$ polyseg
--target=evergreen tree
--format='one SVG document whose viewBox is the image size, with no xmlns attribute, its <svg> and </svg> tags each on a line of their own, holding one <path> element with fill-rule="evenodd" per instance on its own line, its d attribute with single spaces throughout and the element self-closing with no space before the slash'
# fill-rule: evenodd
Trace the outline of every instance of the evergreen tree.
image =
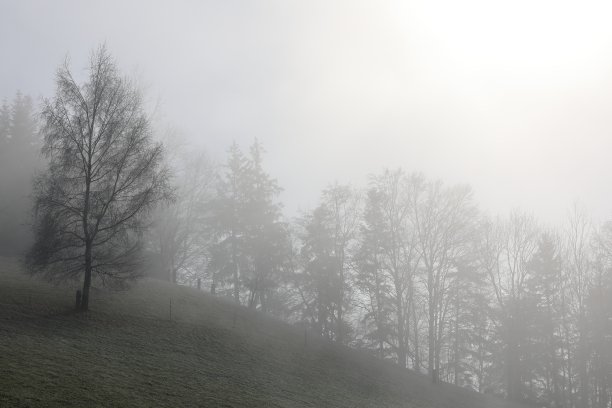
<svg viewBox="0 0 612 408">
<path fill-rule="evenodd" d="M 276 200 L 281 190 L 276 181 L 265 172 L 262 165 L 262 147 L 256 139 L 250 149 L 250 154 L 246 169 L 244 215 L 246 239 L 245 243 L 248 256 L 248 262 L 243 278 L 244 283 L 249 292 L 248 306 L 252 308 L 259 308 L 264 311 L 268 311 L 276 294 L 276 290 L 282 279 L 291 253 L 288 227 L 281 219 L 281 206 Z"/>
<path fill-rule="evenodd" d="M 244 156 L 238 145 L 234 142 L 230 148 L 225 171 L 219 180 L 216 198 L 210 203 L 209 220 L 214 239 L 211 249 L 210 268 L 214 276 L 214 282 L 225 287 L 231 286 L 234 298 L 237 303 L 242 303 L 242 294 L 246 295 L 246 303 L 249 307 L 269 310 L 291 253 L 291 248 L 287 225 L 281 221 L 281 206 L 276 200 L 281 190 L 273 179 L 263 170 L 261 145 L 256 140 L 251 147 L 249 156 Z"/>
<path fill-rule="evenodd" d="M 223 288 L 231 284 L 232 294 L 236 303 L 240 303 L 241 281 L 241 269 L 245 269 L 245 232 L 244 228 L 245 208 L 245 187 L 246 159 L 235 141 L 230 147 L 226 164 L 217 184 L 217 197 L 211 201 L 208 213 L 208 220 L 213 236 L 213 243 L 210 250 L 211 256 L 209 263 L 209 267 L 213 276 L 213 288 L 219 285 Z"/>
<path fill-rule="evenodd" d="M 10 108 L 7 100 L 5 98 L 0 106 L 0 145 L 2 148 L 0 151 L 0 155 L 4 152 L 8 143 L 9 135 L 9 130 L 11 126 L 11 119 Z"/>
<path fill-rule="evenodd" d="M 301 268 L 295 275 L 296 286 L 301 298 L 303 308 L 303 317 L 318 334 L 330 339 L 334 338 L 336 327 L 334 323 L 334 310 L 338 290 L 337 286 L 338 282 L 334 274 L 336 263 L 334 256 L 334 232 L 329 223 L 330 215 L 329 209 L 325 206 L 321 205 L 302 218 L 301 246 L 299 255 Z"/>
<path fill-rule="evenodd" d="M 362 240 L 359 253 L 362 258 L 370 252 L 371 262 L 363 265 L 368 268 L 362 270 L 359 275 L 365 283 L 368 276 L 377 290 L 380 288 L 385 290 L 374 298 L 382 307 L 377 308 L 379 315 L 375 317 L 385 334 L 384 340 L 392 349 L 400 366 L 407 367 L 407 357 L 412 353 L 409 347 L 410 339 L 410 324 L 415 295 L 415 277 L 418 264 L 417 242 L 413 225 L 410 221 L 412 213 L 411 196 L 421 183 L 421 176 L 406 176 L 402 170 L 391 171 L 385 170 L 382 174 L 372 177 L 368 194 L 362 230 Z M 413 352 L 413 366 L 417 366 L 415 356 Z"/>
<path fill-rule="evenodd" d="M 336 184 L 323 191 L 321 204 L 303 220 L 304 232 L 302 238 L 301 254 L 303 271 L 298 280 L 304 295 L 304 305 L 309 311 L 315 322 L 317 330 L 323 335 L 342 343 L 347 343 L 352 329 L 350 322 L 346 315 L 351 311 L 352 279 L 351 261 L 361 218 L 359 195 L 350 187 Z M 310 292 L 307 298 L 305 292 Z"/>
<path fill-rule="evenodd" d="M 372 188 L 368 191 L 360 236 L 360 240 L 355 259 L 357 267 L 355 278 L 355 283 L 364 299 L 361 303 L 364 310 L 363 323 L 366 330 L 364 334 L 367 346 L 374 349 L 380 358 L 385 358 L 391 345 L 391 334 L 393 327 L 392 302 L 390 296 L 392 290 L 388 276 L 383 269 L 384 222 L 381 207 L 381 194 L 377 189 Z"/>
<path fill-rule="evenodd" d="M 547 401 L 554 401 L 555 406 L 562 406 L 559 352 L 561 341 L 559 337 L 561 317 L 559 313 L 560 309 L 560 290 L 562 282 L 562 266 L 553 237 L 549 234 L 543 234 L 536 250 L 529 263 L 530 272 L 528 289 L 533 299 L 534 308 L 530 311 L 534 317 L 531 332 L 531 346 L 529 351 L 533 358 L 529 359 L 533 373 L 537 377 L 544 378 L 543 390 L 533 389 L 535 398 Z"/>
<path fill-rule="evenodd" d="M 31 207 L 31 181 L 36 171 L 41 168 L 36 114 L 30 97 L 17 93 L 10 105 L 5 101 L 0 108 L 0 192 L 0 254 L 16 256 L 23 253 L 31 243 L 32 239 L 31 229 L 28 225 Z"/>
</svg>

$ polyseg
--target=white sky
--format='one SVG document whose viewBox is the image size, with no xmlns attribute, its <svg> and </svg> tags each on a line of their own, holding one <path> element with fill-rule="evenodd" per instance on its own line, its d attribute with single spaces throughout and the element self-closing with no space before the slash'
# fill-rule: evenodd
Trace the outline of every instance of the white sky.
<svg viewBox="0 0 612 408">
<path fill-rule="evenodd" d="M 138 75 L 147 86 L 149 98 L 161 101 L 162 118 L 220 158 L 234 138 L 246 147 L 256 136 L 265 145 L 267 167 L 285 190 L 282 197 L 289 215 L 316 205 L 320 190 L 332 181 L 363 183 L 369 173 L 398 166 L 450 182 L 471 183 L 482 208 L 495 214 L 520 206 L 548 222 L 560 222 L 576 198 L 599 220 L 612 218 L 612 25 L 612 2 L 533 0 L 396 1 L 330 0 L 300 1 L 227 0 L 207 1 L 0 1 L 0 97 L 11 97 L 17 89 L 35 96 L 51 96 L 55 71 L 68 53 L 75 71 L 85 67 L 90 50 L 104 41 L 126 73 Z"/>
</svg>

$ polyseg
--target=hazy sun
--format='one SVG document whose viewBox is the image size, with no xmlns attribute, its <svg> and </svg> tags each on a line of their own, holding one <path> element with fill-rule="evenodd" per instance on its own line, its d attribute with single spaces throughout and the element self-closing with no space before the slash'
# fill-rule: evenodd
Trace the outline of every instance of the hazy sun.
<svg viewBox="0 0 612 408">
<path fill-rule="evenodd" d="M 409 4 L 397 1 L 397 17 L 405 22 L 409 20 L 408 36 L 421 35 L 418 42 L 431 51 L 435 50 L 445 55 L 455 67 L 467 70 L 496 71 L 529 77 L 543 73 L 553 76 L 579 72 L 594 74 L 608 56 L 612 27 L 609 23 L 612 12 L 612 2 L 533 0 L 503 1 L 480 0 L 454 1 L 434 1 Z M 409 25 L 418 25 L 417 30 L 413 30 Z"/>
</svg>

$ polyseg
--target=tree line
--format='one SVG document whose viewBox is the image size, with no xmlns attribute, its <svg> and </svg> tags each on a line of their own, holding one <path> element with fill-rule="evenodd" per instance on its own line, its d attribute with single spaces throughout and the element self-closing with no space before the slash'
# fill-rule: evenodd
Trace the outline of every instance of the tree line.
<svg viewBox="0 0 612 408">
<path fill-rule="evenodd" d="M 120 285 L 148 273 L 181 285 L 204 285 L 208 291 L 302 327 L 332 341 L 358 348 L 430 376 L 433 382 L 443 381 L 516 400 L 558 407 L 609 407 L 612 402 L 612 223 L 593 225 L 585 212 L 575 205 L 563 226 L 548 228 L 527 213 L 516 210 L 505 216 L 493 217 L 480 210 L 469 186 L 451 185 L 400 169 L 386 169 L 372 175 L 364 187 L 333 183 L 322 191 L 317 206 L 292 220 L 283 216 L 279 184 L 264 168 L 264 148 L 257 140 L 245 151 L 233 142 L 223 163 L 219 165 L 198 149 L 165 149 L 153 139 L 153 130 L 136 86 L 121 76 L 105 48 L 93 52 L 86 82 L 78 84 L 66 64 L 58 70 L 56 96 L 44 101 L 38 123 L 30 99 L 20 94 L 0 109 L 0 189 L 2 196 L 23 201 L 0 208 L 3 249 L 11 237 L 10 223 L 28 207 L 34 207 L 25 261 L 29 271 L 57 281 L 73 279 L 83 282 L 80 307 L 86 311 L 91 283 Z M 34 152 L 42 148 L 46 170 L 31 183 L 6 176 L 22 164 L 27 167 L 18 176 L 29 178 L 36 173 Z"/>
<path fill-rule="evenodd" d="M 274 180 L 264 177 L 264 184 L 253 184 L 253 158 L 240 156 L 234 144 L 221 174 L 217 195 L 211 202 L 212 239 L 200 277 L 209 281 L 213 293 L 235 297 L 235 301 L 305 327 L 330 340 L 367 350 L 381 358 L 429 375 L 434 382 L 443 381 L 516 400 L 558 407 L 609 407 L 612 400 L 612 223 L 595 226 L 578 206 L 572 209 L 564 225 L 557 229 L 545 227 L 527 213 L 517 210 L 504 217 L 490 217 L 478 209 L 469 186 L 451 186 L 402 169 L 385 170 L 371 176 L 368 185 L 362 188 L 333 184 L 322 192 L 318 206 L 292 222 L 283 222 L 275 196 L 279 190 Z M 255 186 L 269 198 L 253 202 Z M 261 149 L 257 142 L 251 147 L 258 153 Z M 222 212 L 215 212 L 220 199 Z"/>
</svg>

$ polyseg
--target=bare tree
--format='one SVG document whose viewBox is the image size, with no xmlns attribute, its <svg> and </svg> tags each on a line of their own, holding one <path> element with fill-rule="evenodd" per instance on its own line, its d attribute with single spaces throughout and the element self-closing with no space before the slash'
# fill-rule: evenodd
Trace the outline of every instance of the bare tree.
<svg viewBox="0 0 612 408">
<path fill-rule="evenodd" d="M 367 307 L 372 310 L 369 316 L 374 320 L 380 355 L 386 342 L 397 355 L 398 364 L 403 367 L 407 367 L 407 358 L 409 354 L 410 318 L 414 301 L 414 276 L 419 260 L 414 229 L 409 221 L 411 213 L 411 194 L 418 190 L 418 186 L 422 184 L 422 177 L 418 175 L 407 176 L 401 169 L 394 171 L 385 170 L 382 174 L 372 177 L 368 193 L 359 249 L 359 274 L 361 289 L 368 293 L 371 301 Z"/>
<path fill-rule="evenodd" d="M 486 274 L 494 296 L 493 307 L 495 312 L 497 328 L 505 347 L 504 362 L 506 385 L 506 392 L 509 399 L 516 400 L 523 399 L 523 382 L 525 375 L 522 365 L 525 360 L 521 354 L 524 348 L 527 312 L 525 306 L 528 294 L 527 285 L 530 271 L 528 265 L 537 247 L 539 232 L 534 219 L 526 214 L 514 211 L 507 221 L 489 225 L 482 233 L 481 240 L 480 263 Z"/>
<path fill-rule="evenodd" d="M 200 151 L 192 153 L 183 152 L 173 165 L 173 183 L 176 199 L 166 204 L 158 207 L 155 212 L 155 222 L 151 230 L 150 243 L 151 249 L 156 252 L 169 281 L 174 283 L 181 282 L 193 282 L 203 277 L 201 272 L 208 259 L 206 248 L 208 247 L 210 232 L 206 226 L 204 209 L 208 202 L 212 199 L 216 174 L 215 168 L 205 152 Z"/>
<path fill-rule="evenodd" d="M 593 261 L 591 281 L 587 304 L 587 336 L 589 356 L 587 381 L 591 380 L 589 386 L 590 406 L 600 408 L 609 407 L 612 402 L 612 222 L 608 221 L 599 227 L 594 235 L 592 244 L 593 248 Z"/>
<path fill-rule="evenodd" d="M 87 310 L 89 305 L 89 291 L 93 277 L 97 275 L 105 284 L 120 284 L 126 280 L 137 276 L 142 233 L 147 225 L 147 215 L 156 203 L 170 196 L 167 171 L 163 165 L 163 146 L 152 141 L 149 120 L 145 114 L 141 95 L 132 82 L 120 76 L 113 60 L 104 46 L 92 53 L 86 83 L 78 84 L 73 77 L 67 63 L 58 70 L 56 96 L 45 102 L 43 112 L 43 152 L 49 161 L 48 170 L 35 181 L 35 242 L 27 256 L 27 263 L 32 273 L 40 273 L 53 280 L 84 278 L 80 310 Z"/>
<path fill-rule="evenodd" d="M 569 375 L 570 403 L 576 406 L 584 408 L 589 406 L 588 368 L 589 348 L 588 341 L 587 308 L 589 293 L 592 287 L 593 265 L 591 242 L 594 234 L 593 228 L 585 211 L 576 204 L 574 204 L 565 226 L 565 267 L 568 278 L 569 294 L 568 298 L 570 316 L 572 321 L 565 323 L 566 330 L 569 334 L 568 338 L 577 337 L 574 357 L 570 353 L 570 348 L 568 344 L 568 360 L 571 355 L 572 366 L 576 366 L 578 378 L 577 384 L 573 384 L 571 375 Z M 577 388 L 577 401 L 573 391 L 573 387 Z M 567 326 L 573 326 L 570 330 Z"/>
<path fill-rule="evenodd" d="M 334 184 L 323 191 L 320 205 L 302 220 L 304 233 L 301 237 L 300 255 L 303 266 L 302 271 L 296 277 L 306 314 L 310 316 L 318 332 L 341 343 L 347 343 L 350 322 L 347 316 L 351 305 L 352 279 L 352 257 L 361 218 L 361 197 L 351 186 Z"/>
<path fill-rule="evenodd" d="M 423 285 L 426 291 L 428 314 L 428 369 L 433 381 L 437 382 L 440 378 L 440 360 L 444 333 L 449 311 L 452 286 L 455 282 L 457 267 L 468 251 L 473 235 L 477 211 L 472 199 L 471 188 L 462 186 L 444 187 L 441 182 L 431 182 L 424 184 L 415 184 L 415 190 L 412 194 L 412 221 L 418 242 L 417 250 L 424 270 Z"/>
</svg>

